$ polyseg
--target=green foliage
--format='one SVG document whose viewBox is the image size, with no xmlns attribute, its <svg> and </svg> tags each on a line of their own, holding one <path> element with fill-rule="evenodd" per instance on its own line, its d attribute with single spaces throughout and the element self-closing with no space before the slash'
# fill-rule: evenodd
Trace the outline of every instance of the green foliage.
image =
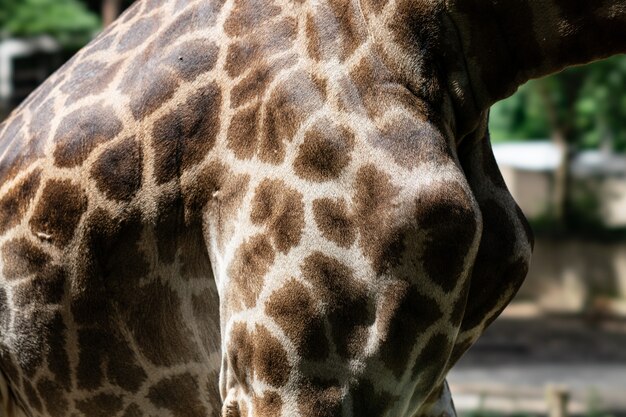
<svg viewBox="0 0 626 417">
<path fill-rule="evenodd" d="M 84 3 L 77 0 L 0 0 L 0 31 L 6 35 L 21 37 L 27 37 L 48 34 L 54 37 L 65 47 L 77 47 L 87 42 L 100 26 L 100 20 L 98 16 L 87 9 Z"/>
<path fill-rule="evenodd" d="M 555 75 L 539 80 L 534 80 L 521 87 L 516 94 L 494 106 L 491 113 L 490 129 L 494 141 L 527 139 L 526 140 L 551 138 L 554 129 L 559 129 L 564 133 L 573 150 L 598 147 L 605 143 L 617 151 L 626 152 L 626 55 L 619 55 L 607 60 L 597 62 L 584 66 L 574 67 Z"/>
<path fill-rule="evenodd" d="M 534 90 L 533 81 L 521 86 L 517 93 L 493 106 L 490 113 L 490 129 L 491 137 L 494 142 L 503 141 L 514 139 L 517 140 L 524 139 L 528 140 L 549 138 L 550 134 L 549 124 L 539 96 Z"/>
</svg>

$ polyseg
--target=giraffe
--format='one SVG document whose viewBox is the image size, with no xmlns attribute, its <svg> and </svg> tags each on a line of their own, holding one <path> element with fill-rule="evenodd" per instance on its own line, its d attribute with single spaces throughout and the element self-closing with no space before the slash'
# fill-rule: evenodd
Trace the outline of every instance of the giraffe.
<svg viewBox="0 0 626 417">
<path fill-rule="evenodd" d="M 526 274 L 532 248 L 532 231 L 507 190 L 493 158 L 487 129 L 488 107 L 528 79 L 626 50 L 626 1 L 496 0 L 140 0 L 42 85 L 0 127 L 0 395 L 8 416 L 324 417 L 328 416 L 399 417 L 456 415 L 445 374 L 510 301 Z"/>
</svg>

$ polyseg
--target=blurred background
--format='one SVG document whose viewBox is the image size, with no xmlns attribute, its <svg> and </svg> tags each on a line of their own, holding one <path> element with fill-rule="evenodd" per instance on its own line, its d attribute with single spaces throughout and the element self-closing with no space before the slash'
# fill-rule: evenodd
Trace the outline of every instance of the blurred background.
<svg viewBox="0 0 626 417">
<path fill-rule="evenodd" d="M 620 55 L 607 60 L 569 69 L 553 76 L 527 83 L 515 95 L 495 105 L 491 110 L 490 128 L 495 155 L 509 189 L 531 223 L 537 238 L 530 272 L 515 300 L 455 368 L 450 377 L 458 408 L 465 414 L 483 416 L 513 415 L 522 416 L 542 415 L 561 416 L 565 414 L 595 417 L 626 415 L 626 56 Z"/>
<path fill-rule="evenodd" d="M 513 303 L 452 371 L 449 379 L 459 413 L 468 417 L 531 416 L 548 415 L 552 417 L 577 416 L 602 417 L 626 415 L 626 56 L 617 56 L 609 60 L 571 69 L 548 78 L 529 82 L 510 98 L 497 104 L 491 111 L 491 131 L 495 154 L 508 186 L 532 224 L 536 234 L 535 254 L 528 278 Z M 0 0 L 0 121 L 34 89 L 132 2 L 125 0 Z"/>
<path fill-rule="evenodd" d="M 68 59 L 133 2 L 132 0 L 0 0 L 0 121 L 33 90 Z"/>
</svg>

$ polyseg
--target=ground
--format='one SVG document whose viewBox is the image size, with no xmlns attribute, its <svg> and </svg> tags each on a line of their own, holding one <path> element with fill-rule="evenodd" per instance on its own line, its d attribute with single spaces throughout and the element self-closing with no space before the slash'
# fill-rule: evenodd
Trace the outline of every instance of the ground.
<svg viewBox="0 0 626 417">
<path fill-rule="evenodd" d="M 527 414 L 542 414 L 546 413 L 545 391 L 549 384 L 568 387 L 571 391 L 570 412 L 575 415 L 600 416 L 626 416 L 626 318 L 577 315 L 547 315 L 525 305 L 514 305 L 501 316 L 457 365 L 450 374 L 449 379 L 457 408 L 462 415 L 482 408 L 497 411 L 502 414 L 522 413 Z"/>
</svg>

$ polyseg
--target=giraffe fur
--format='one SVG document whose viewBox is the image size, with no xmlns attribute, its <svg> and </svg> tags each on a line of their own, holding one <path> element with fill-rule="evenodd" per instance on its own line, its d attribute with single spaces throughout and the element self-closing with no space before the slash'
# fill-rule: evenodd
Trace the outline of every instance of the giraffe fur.
<svg viewBox="0 0 626 417">
<path fill-rule="evenodd" d="M 509 194 L 493 158 L 487 127 L 489 105 L 513 91 L 525 79 L 626 50 L 626 45 L 608 34 L 623 32 L 624 2 L 569 6 L 562 1 L 516 0 L 510 7 L 495 1 L 391 0 L 140 0 L 36 90 L 0 127 L 0 381 L 4 409 L 32 417 L 96 416 L 245 417 L 435 417 L 456 415 L 445 375 L 513 297 L 528 270 L 533 238 L 525 218 Z M 524 58 L 518 72 L 509 65 L 506 45 L 493 37 L 502 33 Z M 605 44 L 582 43 L 579 35 L 602 22 Z M 562 33 L 540 28 L 529 19 L 543 9 L 542 23 L 551 18 L 568 28 Z M 547 45 L 531 41 L 538 33 L 551 35 Z M 491 23 L 497 18 L 510 24 L 504 29 Z M 551 56 L 555 44 L 564 56 Z"/>
</svg>

